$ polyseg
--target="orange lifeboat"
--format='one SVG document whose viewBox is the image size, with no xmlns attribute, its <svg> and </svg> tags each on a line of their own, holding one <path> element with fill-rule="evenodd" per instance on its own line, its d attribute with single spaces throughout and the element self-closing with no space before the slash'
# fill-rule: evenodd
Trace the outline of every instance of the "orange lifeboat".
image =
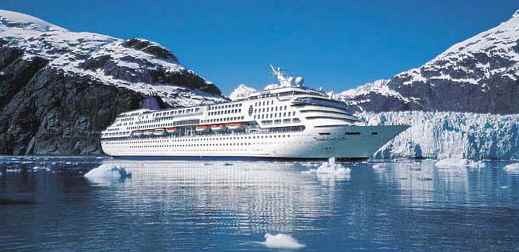
<svg viewBox="0 0 519 252">
<path fill-rule="evenodd" d="M 227 127 L 227 128 L 231 130 L 236 130 L 244 127 L 244 125 L 240 123 L 231 123 L 225 126 Z"/>
<path fill-rule="evenodd" d="M 225 129 L 226 127 L 225 125 L 221 124 L 215 124 L 217 125 L 212 125 L 211 128 L 212 131 L 221 131 Z"/>
<path fill-rule="evenodd" d="M 195 131 L 198 132 L 205 132 L 209 130 L 209 127 L 206 125 L 199 125 L 201 126 L 196 126 Z"/>
</svg>

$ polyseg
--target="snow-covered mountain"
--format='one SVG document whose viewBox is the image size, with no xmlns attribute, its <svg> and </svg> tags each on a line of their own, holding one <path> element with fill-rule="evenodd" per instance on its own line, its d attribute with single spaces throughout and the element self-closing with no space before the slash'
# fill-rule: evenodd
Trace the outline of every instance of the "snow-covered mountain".
<svg viewBox="0 0 519 252">
<path fill-rule="evenodd" d="M 519 159 L 519 115 L 497 115 L 451 112 L 432 112 L 413 111 L 405 112 L 360 113 L 358 115 L 365 119 L 371 125 L 407 124 L 412 126 L 384 146 L 374 155 L 378 158 L 396 158 L 400 157 L 423 158 L 455 158 L 478 159 Z"/>
<path fill-rule="evenodd" d="M 519 113 L 519 103 L 517 99 L 519 95 L 519 11 L 517 11 L 512 18 L 491 29 L 455 45 L 422 66 L 399 74 L 387 81 L 379 81 L 367 84 L 357 89 L 345 91 L 343 98 L 358 107 L 357 111 L 371 111 L 375 112 L 386 111 L 422 110 L 427 111 L 450 111 L 505 114 Z"/>
<path fill-rule="evenodd" d="M 252 94 L 256 92 L 257 92 L 257 90 L 244 84 L 240 84 L 229 96 L 230 99 L 233 100 L 239 99 L 245 97 L 247 97 Z"/>
<path fill-rule="evenodd" d="M 347 103 L 353 111 L 363 111 L 372 107 L 391 108 L 395 110 L 406 110 L 410 104 L 418 105 L 417 99 L 413 97 L 405 97 L 398 92 L 388 87 L 389 80 L 378 80 L 360 86 L 356 88 L 341 92 L 336 96 L 341 100 Z"/>
<path fill-rule="evenodd" d="M 48 61 L 46 67 L 60 70 L 67 74 L 75 75 L 89 78 L 105 85 L 111 85 L 128 89 L 147 95 L 161 97 L 163 101 L 171 105 L 189 105 L 194 101 L 208 99 L 221 99 L 218 88 L 195 73 L 181 65 L 174 54 L 159 44 L 143 39 L 136 39 L 124 40 L 100 34 L 85 32 L 72 32 L 34 17 L 15 12 L 0 10 L 0 45 L 23 50 L 23 59 L 29 59 L 35 57 L 41 57 Z"/>
<path fill-rule="evenodd" d="M 0 10 L 0 154 L 74 154 L 99 153 L 100 149 L 98 140 L 99 132 L 109 124 L 118 113 L 147 106 L 159 107 L 182 106 L 225 101 L 217 87 L 193 71 L 184 67 L 173 53 L 159 44 L 143 39 L 133 39 L 125 40 L 104 35 L 85 32 L 73 32 L 37 18 L 16 12 Z"/>
</svg>

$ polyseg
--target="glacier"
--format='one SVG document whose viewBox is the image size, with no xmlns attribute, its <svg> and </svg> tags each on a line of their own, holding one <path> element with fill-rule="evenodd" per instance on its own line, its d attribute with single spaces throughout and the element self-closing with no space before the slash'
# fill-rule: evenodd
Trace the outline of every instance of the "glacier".
<svg viewBox="0 0 519 252">
<path fill-rule="evenodd" d="M 374 154 L 374 158 L 426 158 L 443 159 L 447 158 L 479 160 L 491 159 L 500 160 L 519 159 L 519 114 L 507 115 L 479 114 L 472 113 L 407 111 L 405 112 L 390 112 L 374 113 L 366 112 L 355 114 L 362 118 L 370 125 L 407 124 L 411 127 L 386 144 Z"/>
</svg>

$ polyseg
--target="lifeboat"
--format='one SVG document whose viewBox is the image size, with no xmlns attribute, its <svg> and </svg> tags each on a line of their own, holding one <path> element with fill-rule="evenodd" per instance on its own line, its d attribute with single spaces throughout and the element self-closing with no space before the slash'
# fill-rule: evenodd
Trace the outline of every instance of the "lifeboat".
<svg viewBox="0 0 519 252">
<path fill-rule="evenodd" d="M 153 133 L 153 131 L 149 130 L 146 131 L 145 132 L 144 130 L 143 135 L 148 136 L 152 135 Z"/>
<path fill-rule="evenodd" d="M 165 130 L 163 129 L 156 129 L 153 131 L 153 135 L 157 135 L 158 136 L 163 135 L 165 134 Z"/>
<path fill-rule="evenodd" d="M 209 127 L 205 125 L 199 125 L 201 126 L 196 126 L 195 131 L 198 132 L 204 132 L 209 130 Z"/>
<path fill-rule="evenodd" d="M 216 124 L 218 125 L 212 125 L 211 128 L 212 131 L 221 131 L 225 129 L 226 128 L 225 125 L 221 124 Z"/>
<path fill-rule="evenodd" d="M 138 137 L 142 136 L 143 133 L 140 131 L 133 131 L 132 134 L 132 136 Z"/>
<path fill-rule="evenodd" d="M 170 133 L 175 133 L 176 132 L 176 128 L 166 128 L 166 132 L 172 134 Z"/>
<path fill-rule="evenodd" d="M 240 123 L 232 123 L 225 126 L 227 127 L 227 128 L 231 130 L 236 130 L 244 127 L 245 126 Z"/>
</svg>

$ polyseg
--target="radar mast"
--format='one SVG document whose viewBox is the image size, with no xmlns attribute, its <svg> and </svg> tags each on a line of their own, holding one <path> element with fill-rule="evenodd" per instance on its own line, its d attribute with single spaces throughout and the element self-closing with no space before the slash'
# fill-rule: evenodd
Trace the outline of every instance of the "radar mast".
<svg viewBox="0 0 519 252">
<path fill-rule="evenodd" d="M 303 77 L 299 76 L 292 76 L 288 75 L 285 71 L 284 73 L 281 68 L 270 65 L 271 71 L 272 69 L 273 74 L 277 79 L 280 86 L 281 87 L 303 87 L 304 79 Z"/>
</svg>

